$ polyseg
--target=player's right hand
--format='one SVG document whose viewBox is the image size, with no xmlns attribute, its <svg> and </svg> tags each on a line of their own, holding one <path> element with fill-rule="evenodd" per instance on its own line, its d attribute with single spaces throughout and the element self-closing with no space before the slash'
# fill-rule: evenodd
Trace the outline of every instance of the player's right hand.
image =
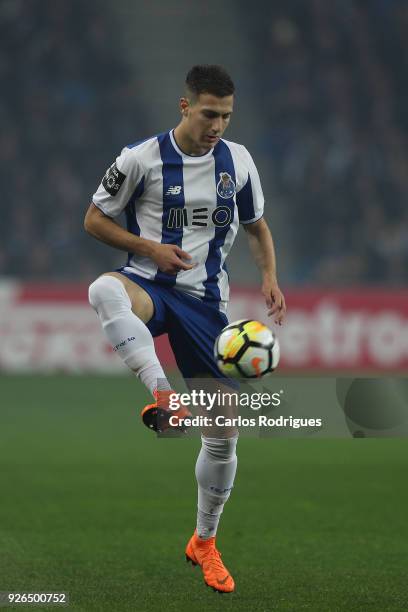
<svg viewBox="0 0 408 612">
<path fill-rule="evenodd" d="M 193 264 L 186 263 L 182 260 L 191 260 L 191 256 L 176 245 L 168 244 L 157 244 L 151 256 L 152 260 L 156 263 L 160 271 L 169 274 L 176 274 L 182 270 L 189 270 L 193 268 Z"/>
</svg>

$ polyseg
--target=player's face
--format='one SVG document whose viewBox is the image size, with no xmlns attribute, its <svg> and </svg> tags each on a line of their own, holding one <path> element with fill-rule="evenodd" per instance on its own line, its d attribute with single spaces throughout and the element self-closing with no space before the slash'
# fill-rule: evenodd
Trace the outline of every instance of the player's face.
<svg viewBox="0 0 408 612">
<path fill-rule="evenodd" d="M 233 109 L 233 95 L 223 97 L 219 97 L 205 93 L 198 96 L 196 100 L 191 100 L 184 99 L 187 103 L 183 110 L 183 116 L 185 125 L 186 133 L 191 141 L 199 150 L 204 152 L 216 145 L 226 129 L 229 123 Z"/>
</svg>

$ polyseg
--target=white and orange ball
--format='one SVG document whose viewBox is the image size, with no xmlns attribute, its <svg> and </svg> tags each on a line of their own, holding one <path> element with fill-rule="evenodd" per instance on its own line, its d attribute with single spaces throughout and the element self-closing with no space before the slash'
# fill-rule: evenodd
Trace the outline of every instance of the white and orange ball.
<svg viewBox="0 0 408 612">
<path fill-rule="evenodd" d="M 278 340 L 274 332 L 261 322 L 252 320 L 238 320 L 225 327 L 215 341 L 214 350 L 214 356 L 220 371 L 226 376 L 233 378 L 259 378 L 269 374 L 277 367 L 280 357 L 280 349 Z"/>
</svg>

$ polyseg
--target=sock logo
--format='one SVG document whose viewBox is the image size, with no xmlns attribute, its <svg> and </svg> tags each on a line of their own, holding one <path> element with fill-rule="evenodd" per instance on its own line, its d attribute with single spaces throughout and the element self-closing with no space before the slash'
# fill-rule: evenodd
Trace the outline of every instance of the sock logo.
<svg viewBox="0 0 408 612">
<path fill-rule="evenodd" d="M 215 492 L 220 494 L 224 494 L 231 491 L 233 487 L 226 488 L 224 489 L 220 489 L 216 487 L 211 486 L 210 489 L 210 490 L 215 491 Z"/>
<path fill-rule="evenodd" d="M 133 337 L 129 337 L 116 345 L 113 347 L 113 351 L 115 352 L 122 348 L 132 341 L 136 340 L 135 339 L 135 337 L 131 336 Z"/>
</svg>

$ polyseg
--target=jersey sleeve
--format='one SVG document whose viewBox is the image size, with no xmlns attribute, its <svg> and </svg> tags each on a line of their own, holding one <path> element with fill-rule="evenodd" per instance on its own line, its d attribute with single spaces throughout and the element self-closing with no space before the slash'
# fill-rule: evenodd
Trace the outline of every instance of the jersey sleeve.
<svg viewBox="0 0 408 612">
<path fill-rule="evenodd" d="M 128 148 L 124 148 L 116 160 L 107 170 L 99 186 L 92 199 L 93 203 L 106 215 L 113 218 L 119 216 L 133 196 L 138 193 L 140 186 L 143 182 L 143 169 L 138 161 Z"/>
<path fill-rule="evenodd" d="M 241 224 L 248 224 L 253 223 L 262 217 L 264 212 L 264 198 L 259 175 L 253 160 L 249 152 L 243 147 L 245 166 L 245 172 L 246 180 L 241 189 L 237 192 L 236 199 L 239 215 L 239 220 Z"/>
</svg>

